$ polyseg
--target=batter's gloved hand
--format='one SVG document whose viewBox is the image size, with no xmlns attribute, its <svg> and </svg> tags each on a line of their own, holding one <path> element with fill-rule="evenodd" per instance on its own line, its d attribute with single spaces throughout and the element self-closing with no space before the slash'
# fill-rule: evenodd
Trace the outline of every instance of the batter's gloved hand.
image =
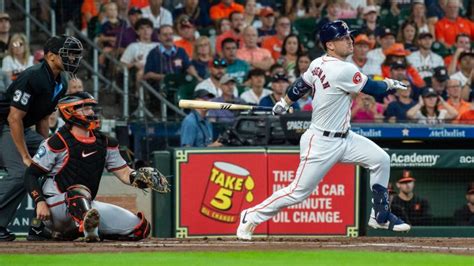
<svg viewBox="0 0 474 266">
<path fill-rule="evenodd" d="M 161 173 L 157 169 L 150 167 L 143 167 L 133 171 L 130 174 L 130 184 L 135 187 L 142 189 L 150 188 L 160 193 L 166 193 L 170 192 L 169 184 L 167 178 Z"/>
<path fill-rule="evenodd" d="M 280 101 L 275 104 L 272 110 L 273 115 L 281 115 L 287 113 L 287 110 L 288 112 L 290 106 L 288 104 L 284 98 L 284 97 L 280 99 Z"/>
<path fill-rule="evenodd" d="M 387 90 L 397 89 L 406 90 L 407 90 L 407 86 L 403 83 L 400 81 L 392 79 L 386 78 L 385 77 L 384 81 L 387 85 Z"/>
</svg>

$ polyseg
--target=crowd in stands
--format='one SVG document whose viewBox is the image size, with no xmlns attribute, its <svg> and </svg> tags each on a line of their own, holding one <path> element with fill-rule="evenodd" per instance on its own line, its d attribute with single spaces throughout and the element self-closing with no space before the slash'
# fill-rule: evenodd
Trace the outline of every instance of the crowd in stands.
<svg viewBox="0 0 474 266">
<path fill-rule="evenodd" d="M 166 94 L 169 100 L 176 103 L 180 99 L 193 98 L 193 92 L 204 89 L 214 96 L 214 101 L 234 102 L 270 106 L 277 102 L 291 82 L 304 73 L 313 59 L 325 53 L 318 40 L 319 28 L 327 22 L 342 19 L 357 31 L 354 36 L 354 53 L 346 59 L 354 63 L 364 73 L 375 79 L 392 78 L 405 82 L 411 88 L 406 92 L 392 92 L 376 98 L 362 94 L 353 98 L 352 120 L 356 122 L 398 122 L 410 120 L 421 123 L 473 123 L 474 110 L 472 83 L 474 79 L 474 52 L 472 45 L 474 38 L 474 4 L 470 0 L 298 0 L 277 1 L 257 0 L 183 0 L 179 1 L 145 0 L 83 0 L 81 7 L 82 20 L 79 27 L 102 48 L 99 64 L 104 75 L 109 77 L 115 67 L 107 58 L 106 53 L 126 65 L 133 72 L 132 87 L 136 93 L 142 79 Z M 22 70 L 33 64 L 34 56 L 30 55 L 28 41 L 23 34 L 9 35 L 8 14 L 0 14 L 0 50 L 4 51 L 2 68 L 11 80 Z M 294 111 L 311 111 L 311 98 L 317 96 L 317 90 L 302 98 L 294 107 Z M 212 121 L 229 120 L 229 115 L 210 112 Z M 165 82 L 175 78 L 173 91 Z"/>
</svg>

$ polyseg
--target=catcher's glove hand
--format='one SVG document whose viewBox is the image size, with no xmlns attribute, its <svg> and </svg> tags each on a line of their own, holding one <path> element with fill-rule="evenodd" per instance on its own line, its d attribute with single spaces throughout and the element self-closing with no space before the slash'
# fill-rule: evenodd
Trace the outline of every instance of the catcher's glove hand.
<svg viewBox="0 0 474 266">
<path fill-rule="evenodd" d="M 161 173 L 157 169 L 150 167 L 143 167 L 133 171 L 130 174 L 130 184 L 135 187 L 143 189 L 150 188 L 160 193 L 166 193 L 170 192 L 169 184 L 167 178 Z"/>
</svg>

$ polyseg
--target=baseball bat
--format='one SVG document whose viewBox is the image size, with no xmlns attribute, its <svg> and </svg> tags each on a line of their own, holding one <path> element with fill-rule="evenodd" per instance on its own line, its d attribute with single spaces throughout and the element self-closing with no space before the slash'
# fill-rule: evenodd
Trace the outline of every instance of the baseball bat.
<svg viewBox="0 0 474 266">
<path fill-rule="evenodd" d="M 180 100 L 179 103 L 179 107 L 181 108 L 192 109 L 210 109 L 233 110 L 241 110 L 262 111 L 271 111 L 273 107 L 259 106 L 246 105 L 238 104 L 224 103 L 204 101 L 194 100 Z"/>
</svg>

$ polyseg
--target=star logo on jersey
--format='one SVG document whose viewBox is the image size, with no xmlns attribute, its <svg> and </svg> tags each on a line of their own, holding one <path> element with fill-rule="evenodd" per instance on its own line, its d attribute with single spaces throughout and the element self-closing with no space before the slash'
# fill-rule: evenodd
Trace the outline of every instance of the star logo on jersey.
<svg viewBox="0 0 474 266">
<path fill-rule="evenodd" d="M 82 157 L 84 158 L 89 157 L 89 156 L 94 154 L 98 152 L 96 151 L 91 152 L 89 153 L 85 153 L 83 150 L 82 152 Z"/>
<path fill-rule="evenodd" d="M 353 77 L 353 82 L 354 84 L 358 84 L 362 82 L 362 77 L 360 72 L 356 72 L 354 76 Z"/>
</svg>

